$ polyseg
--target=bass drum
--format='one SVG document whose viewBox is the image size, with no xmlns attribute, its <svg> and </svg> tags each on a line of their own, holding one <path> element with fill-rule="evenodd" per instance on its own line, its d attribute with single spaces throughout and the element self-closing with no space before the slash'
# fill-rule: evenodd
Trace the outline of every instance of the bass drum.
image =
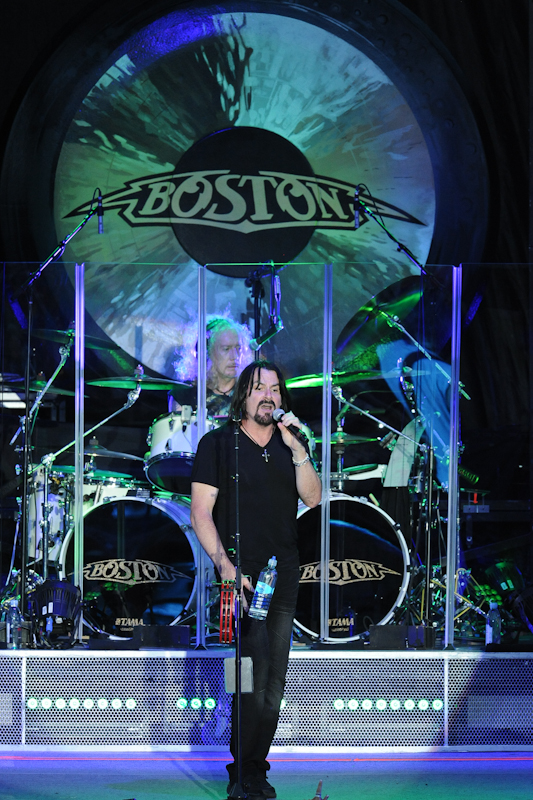
<svg viewBox="0 0 533 800">
<path fill-rule="evenodd" d="M 337 642 L 346 642 L 359 638 L 372 625 L 388 623 L 407 592 L 409 555 L 403 535 L 390 516 L 368 500 L 338 493 L 330 493 L 329 626 L 328 639 Z M 295 624 L 314 639 L 320 637 L 320 551 L 321 507 L 310 509 L 300 503 L 298 515 L 298 535 L 301 566 L 299 592 Z"/>
<path fill-rule="evenodd" d="M 175 501 L 161 498 L 131 497 L 116 497 L 101 504 L 84 509 L 84 546 L 83 571 L 84 621 L 91 630 L 124 637 L 132 636 L 134 625 L 173 625 L 183 620 L 195 599 L 196 579 L 196 551 L 190 521 L 190 506 L 187 500 Z M 74 539 L 72 531 L 65 541 L 61 553 L 61 578 L 73 581 L 74 557 Z"/>
</svg>

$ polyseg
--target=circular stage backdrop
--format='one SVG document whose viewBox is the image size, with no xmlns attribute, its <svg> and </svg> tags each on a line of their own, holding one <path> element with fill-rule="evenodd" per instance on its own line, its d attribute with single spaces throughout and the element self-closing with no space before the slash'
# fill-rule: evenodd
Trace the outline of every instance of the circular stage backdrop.
<svg viewBox="0 0 533 800">
<path fill-rule="evenodd" d="M 124 349 L 158 372 L 172 374 L 172 354 L 196 308 L 196 264 L 211 264 L 213 297 L 219 290 L 218 311 L 225 303 L 239 319 L 251 306 L 243 279 L 257 263 L 335 264 L 343 276 L 341 293 L 334 298 L 336 322 L 339 331 L 370 296 L 416 270 L 374 221 L 362 212 L 354 225 L 354 191 L 359 184 L 361 200 L 376 209 L 387 228 L 425 265 L 430 253 L 438 254 L 448 234 L 445 230 L 445 188 L 460 165 L 438 160 L 453 152 L 451 128 L 463 137 L 466 128 L 476 151 L 478 135 L 456 84 L 409 15 L 405 19 L 394 0 L 372 4 L 345 2 L 323 11 L 280 2 L 240 3 L 214 8 L 194 4 L 153 21 L 124 43 L 76 105 L 77 109 L 62 135 L 53 175 L 54 195 L 53 216 L 58 240 L 64 238 L 88 211 L 94 188 L 99 187 L 103 196 L 105 234 L 99 236 L 94 219 L 69 245 L 66 260 L 92 262 L 87 271 L 87 308 L 101 328 Z M 282 271 L 283 317 L 310 319 L 321 268 L 309 266 L 307 286 L 301 284 L 302 267 Z M 421 81 L 420 73 L 439 60 L 440 73 Z M 470 197 L 457 198 L 465 212 L 475 204 Z M 452 117 L 450 97 L 457 95 Z M 300 362 L 288 371 L 302 371 Z M 421 63 L 415 76 L 412 63 Z M 228 261 L 234 266 L 213 266 Z"/>
</svg>

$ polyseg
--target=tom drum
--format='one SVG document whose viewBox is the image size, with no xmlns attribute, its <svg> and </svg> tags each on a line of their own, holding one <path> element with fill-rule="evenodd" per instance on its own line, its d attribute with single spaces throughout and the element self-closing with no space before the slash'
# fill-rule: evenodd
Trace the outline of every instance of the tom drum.
<svg viewBox="0 0 533 800">
<path fill-rule="evenodd" d="M 147 440 L 149 449 L 145 462 L 145 473 L 149 481 L 157 488 L 176 494 L 190 494 L 190 478 L 198 441 L 198 432 L 197 417 L 195 412 L 190 414 L 182 411 L 165 415 L 155 420 L 150 428 Z M 213 420 L 208 419 L 206 430 L 211 430 L 217 426 Z"/>
</svg>

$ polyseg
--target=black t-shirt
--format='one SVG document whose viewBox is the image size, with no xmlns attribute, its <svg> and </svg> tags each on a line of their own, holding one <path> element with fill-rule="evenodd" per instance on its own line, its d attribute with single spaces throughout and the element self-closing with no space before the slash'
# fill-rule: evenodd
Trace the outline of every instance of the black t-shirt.
<svg viewBox="0 0 533 800">
<path fill-rule="evenodd" d="M 276 556 L 279 570 L 298 567 L 297 518 L 298 498 L 292 452 L 283 442 L 279 431 L 276 427 L 269 443 L 264 449 L 256 444 L 243 432 L 239 432 L 239 521 L 242 565 L 245 572 L 264 567 L 271 556 Z M 216 487 L 219 491 L 213 512 L 214 521 L 225 549 L 233 548 L 236 527 L 235 486 L 235 423 L 229 422 L 219 428 L 209 432 L 200 440 L 193 467 L 191 480 Z M 262 455 L 265 449 L 268 455 L 268 462 Z"/>
</svg>

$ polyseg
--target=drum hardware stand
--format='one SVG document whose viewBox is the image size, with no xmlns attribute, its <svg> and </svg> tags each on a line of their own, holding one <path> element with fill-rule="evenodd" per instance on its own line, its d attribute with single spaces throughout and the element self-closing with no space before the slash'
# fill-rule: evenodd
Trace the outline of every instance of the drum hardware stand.
<svg viewBox="0 0 533 800">
<path fill-rule="evenodd" d="M 83 433 L 83 438 L 85 438 L 104 425 L 112 419 L 133 406 L 140 396 L 142 385 L 141 381 L 144 373 L 143 367 L 139 364 L 135 369 L 134 373 L 137 384 L 136 388 L 132 390 L 128 393 L 128 398 L 123 407 L 114 412 Z M 40 461 L 44 466 L 52 464 L 56 458 L 75 444 L 75 440 L 73 440 L 54 453 L 45 455 Z"/>
<path fill-rule="evenodd" d="M 429 361 L 434 361 L 436 369 L 445 377 L 446 381 L 450 384 L 450 376 L 438 361 L 434 359 L 426 348 L 412 336 L 402 323 L 397 315 L 392 315 L 386 311 L 378 307 L 374 313 L 385 318 L 387 325 L 396 329 L 405 335 L 414 345 L 421 354 Z M 465 390 L 463 384 L 459 381 L 459 391 L 463 398 L 467 400 L 472 399 Z M 403 384 L 401 389 L 404 390 Z M 400 377 L 400 382 L 403 380 Z"/>
<path fill-rule="evenodd" d="M 342 411 L 343 414 L 347 408 L 351 408 L 357 412 L 371 419 L 381 427 L 385 427 L 391 432 L 402 438 L 412 442 L 419 448 L 423 450 L 426 450 L 428 446 L 417 441 L 411 437 L 400 431 L 374 416 L 369 412 L 357 406 L 352 402 L 354 398 L 347 400 L 344 397 L 340 386 L 332 386 L 332 392 L 334 396 L 339 402 L 344 404 Z"/>
<path fill-rule="evenodd" d="M 45 261 L 24 282 L 10 297 L 10 301 L 14 302 L 21 294 L 28 293 L 28 308 L 27 323 L 25 385 L 26 413 L 21 419 L 21 425 L 19 430 L 23 433 L 23 463 L 22 504 L 21 517 L 22 527 L 21 534 L 20 609 L 23 617 L 27 612 L 26 593 L 26 576 L 28 556 L 28 524 L 29 520 L 28 507 L 31 445 L 31 413 L 29 396 L 30 392 L 31 344 L 31 336 L 33 324 L 33 286 L 49 264 L 59 260 L 63 254 L 68 243 L 87 223 L 98 211 L 98 205 L 94 204 L 97 197 L 101 196 L 100 189 L 95 189 L 91 202 L 91 206 L 87 214 L 74 230 L 67 235 Z M 51 384 L 50 380 L 45 389 Z"/>
</svg>

